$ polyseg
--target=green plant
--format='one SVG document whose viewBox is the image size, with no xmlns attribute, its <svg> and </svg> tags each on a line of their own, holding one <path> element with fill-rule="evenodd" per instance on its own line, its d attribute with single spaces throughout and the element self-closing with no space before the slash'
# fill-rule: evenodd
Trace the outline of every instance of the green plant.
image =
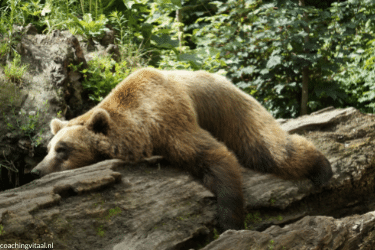
<svg viewBox="0 0 375 250">
<path fill-rule="evenodd" d="M 271 197 L 270 202 L 272 206 L 275 204 L 276 200 L 273 198 L 272 199 Z"/>
<path fill-rule="evenodd" d="M 117 39 L 121 45 L 126 44 L 131 44 L 131 32 L 130 28 L 126 25 L 128 22 L 127 18 L 125 16 L 122 12 L 117 11 L 113 11 L 109 16 L 109 20 L 113 28 L 117 31 L 118 31 L 118 35 Z"/>
<path fill-rule="evenodd" d="M 40 17 L 45 15 L 48 8 L 44 8 L 48 6 L 47 4 L 43 5 L 40 0 L 31 0 L 29 1 L 20 1 L 20 5 L 22 5 L 17 8 L 20 13 L 21 20 L 20 25 L 24 26 L 30 23 L 32 23 L 37 29 L 41 29 L 42 28 L 44 24 Z"/>
<path fill-rule="evenodd" d="M 62 111 L 61 110 L 57 112 L 56 117 L 58 118 L 62 118 Z"/>
<path fill-rule="evenodd" d="M 213 238 L 214 240 L 218 239 L 220 235 L 216 228 L 214 228 L 213 231 L 214 235 Z"/>
<path fill-rule="evenodd" d="M 273 250 L 275 246 L 274 245 L 275 241 L 274 243 L 274 240 L 270 240 L 268 247 L 269 250 Z"/>
<path fill-rule="evenodd" d="M 108 21 L 104 14 L 100 15 L 97 19 L 92 18 L 92 15 L 89 13 L 84 14 L 84 15 L 82 20 L 72 15 L 70 15 L 73 21 L 74 26 L 70 25 L 69 29 L 72 33 L 73 34 L 77 33 L 82 35 L 88 40 L 86 41 L 92 42 L 93 37 L 94 38 L 100 38 L 108 28 L 105 26 Z M 74 29 L 71 28 L 74 27 Z"/>
<path fill-rule="evenodd" d="M 101 237 L 103 237 L 105 234 L 105 232 L 103 228 L 103 225 L 100 225 L 97 229 L 97 235 Z"/>
<path fill-rule="evenodd" d="M 15 55 L 11 64 L 5 66 L 4 73 L 6 77 L 6 78 L 15 83 L 19 83 L 24 74 L 27 70 L 28 69 L 28 65 L 21 65 L 21 58 L 19 54 L 17 53 L 15 53 Z"/>
<path fill-rule="evenodd" d="M 10 0 L 6 2 L 8 2 L 8 6 L 0 9 L 0 14 L 1 12 L 0 19 L 0 59 L 5 56 L 7 60 L 12 56 L 15 51 L 16 46 L 19 42 L 22 35 L 22 32 L 14 32 L 13 28 L 13 24 L 17 24 L 20 14 L 18 6 L 19 1 L 15 0 Z"/>
<path fill-rule="evenodd" d="M 133 69 L 128 67 L 126 61 L 118 63 L 113 60 L 110 56 L 106 56 L 102 57 L 97 57 L 92 60 L 88 62 L 88 68 L 81 71 L 83 74 L 85 79 L 83 82 L 83 87 L 89 91 L 89 98 L 94 101 L 99 102 L 121 81 L 132 72 Z M 74 67 L 72 64 L 70 67 Z"/>
<path fill-rule="evenodd" d="M 0 224 L 0 236 L 4 234 L 5 234 L 4 228 L 3 225 Z"/>
</svg>

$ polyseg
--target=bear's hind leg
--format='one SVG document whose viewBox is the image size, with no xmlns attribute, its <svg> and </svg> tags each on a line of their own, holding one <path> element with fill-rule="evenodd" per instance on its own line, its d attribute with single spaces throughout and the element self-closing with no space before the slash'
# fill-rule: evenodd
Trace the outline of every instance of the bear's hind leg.
<svg viewBox="0 0 375 250">
<path fill-rule="evenodd" d="M 209 150 L 203 154 L 206 157 L 196 164 L 200 164 L 201 171 L 205 171 L 207 165 L 209 169 L 203 176 L 203 184 L 216 195 L 217 200 L 219 224 L 222 230 L 233 229 L 239 230 L 244 228 L 244 203 L 242 189 L 241 170 L 236 158 L 226 147 L 222 146 L 222 147 Z"/>
<path fill-rule="evenodd" d="M 302 137 L 294 134 L 290 135 L 291 141 L 291 148 L 294 150 L 291 150 L 289 159 L 287 160 L 284 168 L 285 172 L 283 172 L 291 176 L 295 175 L 296 179 L 301 177 L 305 177 L 309 179 L 313 182 L 314 186 L 318 187 L 326 184 L 330 180 L 333 175 L 332 168 L 330 163 L 326 157 L 309 141 Z"/>
<path fill-rule="evenodd" d="M 176 164 L 181 165 L 186 169 L 194 176 L 202 180 L 203 184 L 211 191 L 215 194 L 217 198 L 219 225 L 221 230 L 234 229 L 242 229 L 244 226 L 244 200 L 242 190 L 241 167 L 233 153 L 227 149 L 225 145 L 219 142 L 203 129 L 200 129 L 193 133 L 185 132 L 185 136 L 181 135 L 173 140 L 175 142 L 168 146 L 169 159 Z"/>
</svg>

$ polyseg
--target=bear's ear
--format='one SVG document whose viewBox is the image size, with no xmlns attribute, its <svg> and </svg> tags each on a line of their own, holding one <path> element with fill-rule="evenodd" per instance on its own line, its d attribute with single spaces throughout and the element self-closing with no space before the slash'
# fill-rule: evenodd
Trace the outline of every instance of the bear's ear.
<svg viewBox="0 0 375 250">
<path fill-rule="evenodd" d="M 62 121 L 58 119 L 56 119 L 56 118 L 52 120 L 50 124 L 51 131 L 53 135 L 57 135 L 55 134 L 59 131 L 68 124 L 68 121 Z"/>
<path fill-rule="evenodd" d="M 98 109 L 94 111 L 87 123 L 87 127 L 90 131 L 91 130 L 96 133 L 101 133 L 106 135 L 107 134 L 109 129 L 110 119 L 111 119 L 109 114 L 106 110 L 99 108 Z"/>
</svg>

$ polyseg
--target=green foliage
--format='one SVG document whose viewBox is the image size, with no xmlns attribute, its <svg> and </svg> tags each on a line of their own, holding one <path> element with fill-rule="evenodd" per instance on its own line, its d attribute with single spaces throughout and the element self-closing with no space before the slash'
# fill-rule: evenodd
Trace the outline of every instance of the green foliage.
<svg viewBox="0 0 375 250">
<path fill-rule="evenodd" d="M 95 37 L 96 37 L 100 38 L 104 33 L 107 29 L 105 25 L 108 21 L 108 19 L 103 14 L 99 16 L 96 20 L 93 19 L 91 13 L 86 13 L 88 14 L 84 14 L 83 19 L 81 20 L 76 17 L 71 15 L 71 16 L 75 25 L 69 25 L 69 30 L 70 30 L 72 34 L 80 34 L 84 36 L 89 41 Z"/>
<path fill-rule="evenodd" d="M 94 101 L 99 102 L 120 82 L 129 75 L 133 71 L 128 66 L 127 62 L 123 61 L 120 63 L 115 62 L 110 56 L 99 56 L 88 62 L 88 68 L 81 71 L 84 75 L 83 87 L 89 91 L 89 98 Z M 71 64 L 70 67 L 74 67 Z"/>
<path fill-rule="evenodd" d="M 45 15 L 47 9 L 42 7 L 44 6 L 42 5 L 40 0 L 29 0 L 31 1 L 26 1 L 20 2 L 20 5 L 18 10 L 19 12 L 19 16 L 20 16 L 18 24 L 24 26 L 28 24 L 29 23 L 33 23 L 34 26 L 38 29 L 42 29 L 43 25 L 44 25 L 42 21 L 38 18 L 42 15 Z"/>
<path fill-rule="evenodd" d="M 18 17 L 19 16 L 17 11 L 18 9 L 18 1 L 14 0 L 8 0 L 8 6 L 0 9 L 1 16 L 0 14 L 0 59 L 6 57 L 7 60 L 14 54 L 16 45 L 19 43 L 22 34 L 20 32 L 14 33 L 13 30 L 13 24 L 17 23 Z"/>
<path fill-rule="evenodd" d="M 0 57 L 11 57 L 19 41 L 18 32 L 13 32 L 13 24 L 24 25 L 31 22 L 39 29 L 49 32 L 56 29 L 68 29 L 74 34 L 81 34 L 91 43 L 96 38 L 100 38 L 108 26 L 116 30 L 116 41 L 129 56 L 125 58 L 126 64 L 117 63 L 117 67 L 123 69 L 125 73 L 111 72 L 116 69 L 115 62 L 106 61 L 104 68 L 91 68 L 86 71 L 88 78 L 85 82 L 93 100 L 99 101 L 113 84 L 128 74 L 125 65 L 131 68 L 141 66 L 142 57 L 151 58 L 151 65 L 164 69 L 181 69 L 196 70 L 200 69 L 225 74 L 240 87 L 257 98 L 276 117 L 295 117 L 300 111 L 302 72 L 307 67 L 309 72 L 309 96 L 308 109 L 312 111 L 331 105 L 336 107 L 350 105 L 367 112 L 374 112 L 374 105 L 372 100 L 375 96 L 372 76 L 373 66 L 373 50 L 375 9 L 373 1 L 352 0 L 321 4 L 310 1 L 304 1 L 314 6 L 300 7 L 295 0 L 276 1 L 250 0 L 239 1 L 175 0 L 100 0 L 48 0 L 44 1 L 38 0 L 4 0 L 0 14 Z M 106 84 L 105 76 L 110 78 Z"/>
<path fill-rule="evenodd" d="M 226 71 L 223 69 L 225 65 L 224 61 L 220 57 L 220 53 L 211 53 L 211 55 L 202 50 L 191 50 L 185 47 L 186 48 L 181 48 L 180 52 L 176 52 L 173 50 L 165 50 L 160 53 L 160 57 L 159 66 L 160 69 L 177 70 L 205 70 L 209 72 L 225 75 Z"/>
<path fill-rule="evenodd" d="M 341 67 L 339 74 L 334 75 L 334 79 L 339 82 L 345 91 L 348 97 L 346 100 L 347 105 L 353 106 L 365 112 L 375 112 L 375 105 L 374 101 L 375 93 L 375 81 L 374 70 L 375 52 L 374 48 L 375 42 L 374 38 L 375 26 L 375 3 L 372 1 L 349 1 L 338 4 L 334 4 L 332 10 L 334 17 L 338 24 L 335 27 L 342 35 L 341 39 L 337 46 L 342 48 L 343 53 L 348 55 Z"/>
<path fill-rule="evenodd" d="M 130 29 L 127 25 L 128 20 L 122 12 L 117 11 L 113 11 L 109 16 L 109 20 L 112 25 L 113 29 L 117 31 L 118 35 L 117 39 L 121 45 L 126 44 L 131 44 L 131 33 Z"/>
<path fill-rule="evenodd" d="M 24 74 L 27 70 L 28 69 L 28 65 L 21 65 L 21 58 L 19 54 L 17 53 L 15 53 L 15 57 L 14 57 L 12 62 L 10 65 L 6 65 L 4 69 L 4 73 L 7 79 L 11 80 L 10 81 L 15 83 L 19 83 Z"/>
<path fill-rule="evenodd" d="M 375 97 L 375 77 L 374 73 L 375 67 L 374 61 L 375 55 L 373 47 L 375 40 L 368 42 L 368 48 L 365 50 L 359 49 L 351 54 L 352 60 L 346 63 L 346 67 L 344 68 L 341 73 L 336 75 L 335 79 L 343 85 L 348 96 L 347 103 L 365 112 L 375 112 L 375 105 L 374 101 Z"/>
<path fill-rule="evenodd" d="M 299 102 L 301 94 L 302 71 L 305 67 L 309 67 L 311 83 L 310 88 L 311 95 L 309 105 L 311 109 L 321 108 L 325 105 L 321 101 L 321 97 L 340 103 L 345 96 L 340 90 L 339 86 L 328 78 L 337 67 L 338 60 L 326 60 L 330 55 L 330 47 L 323 50 L 322 48 L 330 37 L 325 28 L 330 16 L 327 12 L 310 7 L 302 8 L 290 1 L 286 1 L 279 9 L 275 0 L 265 5 L 260 1 L 240 1 L 230 0 L 225 4 L 218 2 L 211 2 L 217 6 L 219 14 L 198 19 L 197 21 L 207 23 L 204 27 L 195 31 L 194 36 L 199 46 L 207 49 L 218 48 L 221 52 L 221 58 L 225 62 L 228 75 L 239 86 L 258 98 L 271 112 L 274 116 L 281 117 L 296 116 L 300 108 Z M 308 21 L 304 20 L 304 15 L 308 15 Z M 330 89 L 326 89 L 327 84 L 331 85 Z M 309 34 L 309 41 L 304 39 Z M 306 32 L 307 27 L 311 32 Z"/>
</svg>

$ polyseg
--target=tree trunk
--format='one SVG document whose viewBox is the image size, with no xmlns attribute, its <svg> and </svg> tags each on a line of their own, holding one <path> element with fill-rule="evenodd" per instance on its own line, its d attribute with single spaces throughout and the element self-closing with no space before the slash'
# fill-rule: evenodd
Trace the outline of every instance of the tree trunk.
<svg viewBox="0 0 375 250">
<path fill-rule="evenodd" d="M 308 91 L 309 83 L 309 70 L 308 66 L 307 66 L 303 68 L 302 73 L 302 89 L 301 106 L 300 115 L 304 115 L 307 114 Z M 304 0 L 299 0 L 299 6 L 305 6 L 305 4 Z M 307 35 L 304 40 L 305 42 L 305 44 L 307 44 L 309 40 L 309 35 Z M 304 28 L 305 32 L 309 34 L 309 27 L 306 27 Z M 307 23 L 308 21 L 308 19 L 306 13 L 304 13 L 304 18 Z M 310 52 L 306 49 L 304 50 L 305 54 L 309 53 Z"/>
<path fill-rule="evenodd" d="M 183 45 L 183 27 L 181 26 L 178 27 L 178 31 L 179 47 L 181 48 Z M 177 11 L 176 9 L 176 21 L 180 23 L 182 23 L 182 9 L 178 9 Z"/>
<path fill-rule="evenodd" d="M 309 85 L 309 81 L 308 74 L 309 70 L 308 67 L 304 67 L 302 71 L 302 89 L 301 106 L 301 110 L 300 115 L 306 115 L 307 113 L 308 92 Z"/>
</svg>

